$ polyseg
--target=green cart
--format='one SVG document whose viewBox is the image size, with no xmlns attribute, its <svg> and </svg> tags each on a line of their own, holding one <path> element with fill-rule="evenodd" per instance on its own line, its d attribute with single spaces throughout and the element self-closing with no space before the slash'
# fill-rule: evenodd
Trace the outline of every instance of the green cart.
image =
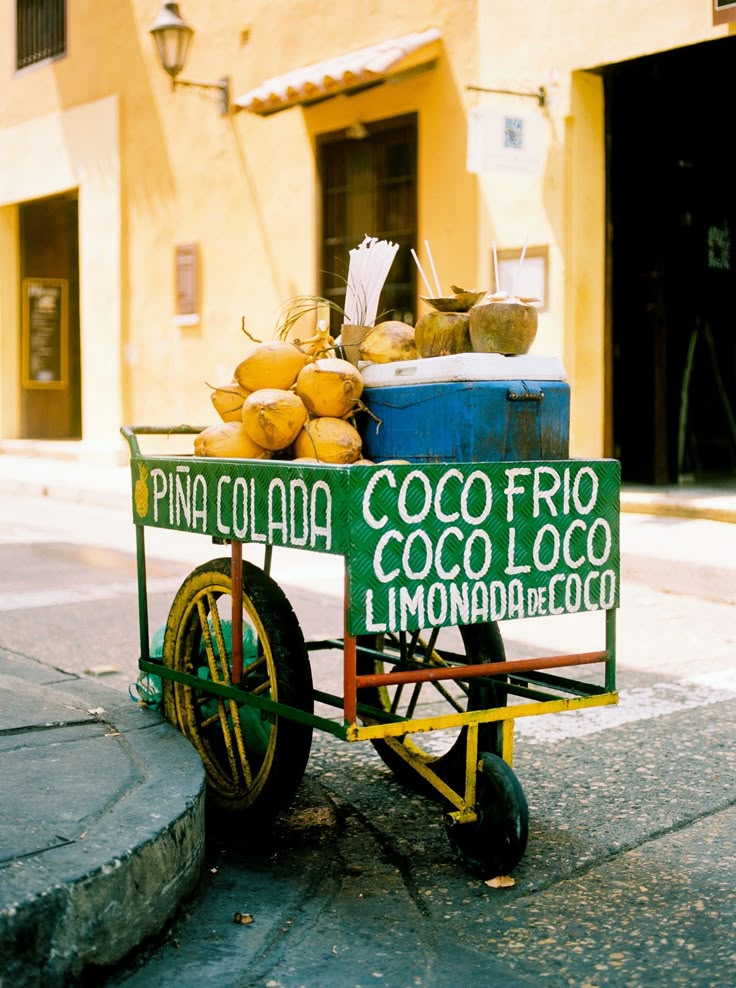
<svg viewBox="0 0 736 988">
<path fill-rule="evenodd" d="M 130 447 L 133 512 L 137 541 L 141 675 L 161 677 L 164 715 L 194 744 L 206 769 L 209 807 L 217 814 L 236 815 L 255 829 L 268 824 L 293 795 L 305 773 L 315 728 L 348 742 L 369 741 L 400 781 L 440 802 L 450 844 L 470 872 L 485 877 L 509 873 L 524 855 L 528 833 L 528 805 L 513 768 L 514 719 L 615 703 L 615 617 L 619 602 L 619 463 L 612 460 L 574 460 L 333 466 L 300 462 L 143 454 L 139 438 L 197 434 L 197 427 L 125 427 L 121 430 Z M 306 642 L 290 601 L 270 574 L 271 549 L 283 547 L 341 556 L 344 561 L 343 635 L 339 638 Z M 146 577 L 145 531 L 150 527 L 208 535 L 224 552 L 198 566 L 184 580 L 168 612 L 161 657 L 151 655 Z M 598 610 L 605 625 L 605 649 L 584 653 L 506 660 L 499 621 Z M 310 654 L 329 649 L 342 653 L 342 695 L 314 683 Z M 242 546 L 263 545 L 263 567 L 244 560 Z M 593 667 L 585 680 L 573 676 L 580 665 Z M 314 704 L 335 714 L 318 716 Z"/>
</svg>

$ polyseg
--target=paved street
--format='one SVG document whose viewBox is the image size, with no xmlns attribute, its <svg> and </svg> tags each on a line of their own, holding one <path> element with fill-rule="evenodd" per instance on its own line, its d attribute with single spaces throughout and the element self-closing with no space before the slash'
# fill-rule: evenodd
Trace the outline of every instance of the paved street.
<svg viewBox="0 0 736 988">
<path fill-rule="evenodd" d="M 736 624 L 732 605 L 718 598 L 660 592 L 642 576 L 624 583 L 618 621 L 619 706 L 517 720 L 515 768 L 530 805 L 530 840 L 512 888 L 494 889 L 467 875 L 452 855 L 438 806 L 400 787 L 369 745 L 350 745 L 317 734 L 299 798 L 266 841 L 237 833 L 210 839 L 201 887 L 169 930 L 115 972 L 97 973 L 94 984 L 195 986 L 205 979 L 232 986 L 431 986 L 485 984 L 576 986 L 724 986 L 736 984 L 736 858 L 732 836 L 736 825 Z M 138 636 L 132 525 L 125 511 L 4 497 L 0 499 L 0 647 L 126 691 L 136 675 Z M 273 573 L 288 593 L 308 638 L 340 633 L 341 571 L 336 559 L 276 552 Z M 513 658 L 603 647 L 602 618 L 592 614 L 503 624 L 507 653 Z M 214 555 L 209 539 L 152 531 L 148 544 L 152 627 L 164 621 L 173 593 L 192 565 Z M 736 547 L 736 525 L 689 521 L 705 540 L 718 537 L 724 555 Z M 337 653 L 315 656 L 315 678 L 328 682 L 340 673 Z M 622 541 L 641 532 L 641 517 L 623 522 Z M 232 922 L 235 912 L 253 915 L 249 926 Z"/>
</svg>

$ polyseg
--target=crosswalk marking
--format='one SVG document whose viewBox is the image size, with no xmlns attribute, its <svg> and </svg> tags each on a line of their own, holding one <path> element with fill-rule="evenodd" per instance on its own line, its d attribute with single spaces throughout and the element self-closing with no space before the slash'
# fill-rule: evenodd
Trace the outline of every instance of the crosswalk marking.
<svg viewBox="0 0 736 988">
<path fill-rule="evenodd" d="M 693 680 L 677 682 L 660 682 L 650 686 L 625 689 L 620 691 L 618 705 L 586 708 L 549 715 L 518 718 L 515 723 L 515 732 L 528 743 L 546 743 L 586 736 L 643 720 L 647 720 L 721 702 L 736 697 L 736 674 L 728 685 L 720 680 L 718 689 L 705 685 L 700 685 Z"/>
</svg>

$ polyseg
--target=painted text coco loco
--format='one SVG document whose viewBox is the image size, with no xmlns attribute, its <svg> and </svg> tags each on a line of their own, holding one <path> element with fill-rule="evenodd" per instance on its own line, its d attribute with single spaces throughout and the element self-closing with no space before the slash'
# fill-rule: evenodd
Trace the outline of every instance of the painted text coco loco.
<svg viewBox="0 0 736 988">
<path fill-rule="evenodd" d="M 617 575 L 612 561 L 613 535 L 609 522 L 598 514 L 599 480 L 590 466 L 508 467 L 503 484 L 495 487 L 482 468 L 466 474 L 450 467 L 432 488 L 426 475 L 419 470 L 409 472 L 400 480 L 390 470 L 377 470 L 366 487 L 362 502 L 363 521 L 377 534 L 372 559 L 373 575 L 382 588 L 366 591 L 366 624 L 368 631 L 457 624 L 612 608 L 617 600 Z"/>
</svg>

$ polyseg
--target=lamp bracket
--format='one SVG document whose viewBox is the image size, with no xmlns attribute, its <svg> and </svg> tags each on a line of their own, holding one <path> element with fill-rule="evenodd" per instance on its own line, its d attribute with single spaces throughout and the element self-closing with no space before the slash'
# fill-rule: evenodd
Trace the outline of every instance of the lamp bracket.
<svg viewBox="0 0 736 988">
<path fill-rule="evenodd" d="M 475 85 L 466 85 L 467 90 L 489 93 L 511 95 L 536 99 L 540 108 L 546 107 L 547 92 L 544 86 L 539 87 L 538 91 L 530 92 L 524 92 L 505 89 L 488 88 Z"/>
<path fill-rule="evenodd" d="M 174 77 L 172 80 L 172 89 L 181 86 L 186 87 L 213 90 L 212 89 L 219 91 L 219 101 L 220 113 L 224 116 L 229 114 L 230 108 L 230 81 L 228 77 L 224 77 L 215 83 L 206 83 L 194 81 L 184 80 Z"/>
</svg>

